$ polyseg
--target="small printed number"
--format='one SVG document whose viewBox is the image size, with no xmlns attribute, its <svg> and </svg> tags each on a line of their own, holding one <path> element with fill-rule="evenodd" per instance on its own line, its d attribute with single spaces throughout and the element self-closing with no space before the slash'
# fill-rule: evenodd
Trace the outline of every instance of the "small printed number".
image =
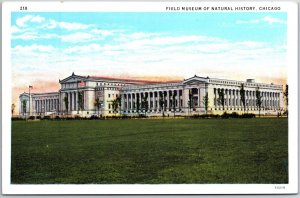
<svg viewBox="0 0 300 198">
<path fill-rule="evenodd" d="M 280 190 L 285 189 L 285 186 L 275 186 L 275 190 L 276 189 Z"/>
<path fill-rule="evenodd" d="M 27 6 L 20 6 L 20 10 L 27 10 Z"/>
</svg>

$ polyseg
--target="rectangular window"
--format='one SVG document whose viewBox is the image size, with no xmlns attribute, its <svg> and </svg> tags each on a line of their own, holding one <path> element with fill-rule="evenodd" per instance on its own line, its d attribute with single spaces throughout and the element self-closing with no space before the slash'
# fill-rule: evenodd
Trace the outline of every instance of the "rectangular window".
<svg viewBox="0 0 300 198">
<path fill-rule="evenodd" d="M 108 98 L 110 98 L 110 94 L 108 94 Z"/>
</svg>

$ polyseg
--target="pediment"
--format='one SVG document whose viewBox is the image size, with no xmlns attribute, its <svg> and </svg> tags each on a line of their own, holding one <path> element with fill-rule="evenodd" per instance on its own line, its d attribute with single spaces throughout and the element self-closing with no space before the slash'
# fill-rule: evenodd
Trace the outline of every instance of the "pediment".
<svg viewBox="0 0 300 198">
<path fill-rule="evenodd" d="M 195 76 L 193 77 L 185 80 L 184 79 L 183 84 L 193 85 L 194 83 L 195 85 L 198 84 L 208 83 L 208 78 L 209 80 L 208 76 L 207 78 Z"/>
<path fill-rule="evenodd" d="M 86 77 L 76 75 L 72 74 L 72 75 L 64 79 L 59 81 L 61 83 L 72 83 L 84 80 L 86 80 Z"/>
</svg>

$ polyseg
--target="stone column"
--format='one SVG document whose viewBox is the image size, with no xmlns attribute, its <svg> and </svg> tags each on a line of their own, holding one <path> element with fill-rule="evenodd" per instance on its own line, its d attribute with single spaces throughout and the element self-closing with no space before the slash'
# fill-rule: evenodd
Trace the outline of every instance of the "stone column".
<svg viewBox="0 0 300 198">
<path fill-rule="evenodd" d="M 53 100 L 54 99 L 50 99 L 50 112 L 52 112 L 53 108 L 53 102 L 52 104 Z"/>
<path fill-rule="evenodd" d="M 229 89 L 228 92 L 228 96 L 229 100 L 228 98 L 229 102 L 228 104 L 230 109 L 232 108 L 232 102 L 233 104 L 232 99 L 232 94 L 233 94 L 231 89 Z"/>
<path fill-rule="evenodd" d="M 156 109 L 157 113 L 160 107 L 159 104 L 160 94 L 159 96 L 159 91 L 155 92 L 157 93 L 156 100 Z"/>
<path fill-rule="evenodd" d="M 199 110 L 200 112 L 201 103 L 201 99 L 200 88 L 198 88 L 198 104 Z"/>
<path fill-rule="evenodd" d="M 150 102 L 151 98 L 150 96 L 150 92 L 148 92 L 148 99 L 147 97 L 148 101 L 148 110 L 150 113 L 151 106 Z"/>
<path fill-rule="evenodd" d="M 181 107 L 180 106 L 180 93 L 179 88 L 177 91 L 176 89 L 177 97 L 177 105 L 178 111 Z"/>
<path fill-rule="evenodd" d="M 232 94 L 232 106 L 235 110 L 235 90 L 233 89 L 231 90 Z"/>
<path fill-rule="evenodd" d="M 39 111 L 39 100 L 36 100 L 36 113 L 40 112 Z"/>
<path fill-rule="evenodd" d="M 167 111 L 169 111 L 170 105 L 170 99 L 169 90 L 167 90 Z"/>
<path fill-rule="evenodd" d="M 129 108 L 129 94 L 127 92 L 126 97 L 126 108 L 128 114 Z"/>
<path fill-rule="evenodd" d="M 140 93 L 138 92 L 136 92 L 135 95 L 136 111 L 138 113 L 139 112 L 141 108 L 140 97 Z M 137 106 L 138 104 L 139 106 L 140 107 Z"/>
<path fill-rule="evenodd" d="M 73 94 L 74 93 L 70 92 L 70 104 L 71 102 L 70 106 L 70 110 L 73 111 L 74 110 L 73 107 L 74 99 L 73 98 Z"/>
<path fill-rule="evenodd" d="M 203 98 L 204 98 L 206 94 L 206 90 L 207 89 L 204 88 L 200 89 L 200 106 L 199 104 L 200 108 L 204 108 L 204 103 Z"/>
<path fill-rule="evenodd" d="M 142 111 L 141 112 L 142 106 L 142 92 L 139 92 L 139 106 L 140 104 L 139 109 L 141 113 Z"/>
<path fill-rule="evenodd" d="M 43 112 L 47 112 L 48 110 L 48 104 L 47 106 L 48 102 L 46 98 L 44 101 L 44 107 L 45 111 Z"/>
<path fill-rule="evenodd" d="M 155 93 L 158 93 L 156 92 L 152 92 L 153 94 L 153 102 L 152 100 L 153 104 L 153 111 L 156 112 L 156 108 L 157 104 L 156 106 L 156 100 Z"/>
<path fill-rule="evenodd" d="M 214 105 L 213 103 L 214 107 L 215 109 L 216 107 L 217 100 L 216 93 L 217 92 L 216 88 L 213 88 L 214 94 Z"/>
<path fill-rule="evenodd" d="M 226 108 L 228 111 L 229 107 L 229 91 L 227 88 L 225 92 L 226 98 Z"/>
<path fill-rule="evenodd" d="M 131 113 L 133 109 L 133 102 L 132 93 L 130 93 L 129 96 L 130 96 L 129 98 L 130 108 Z"/>
<path fill-rule="evenodd" d="M 56 99 L 53 99 L 53 111 L 56 111 Z"/>
<path fill-rule="evenodd" d="M 121 114 L 124 109 L 124 94 L 120 94 L 121 104 L 121 108 L 120 106 L 121 110 Z"/>
<path fill-rule="evenodd" d="M 39 111 L 41 114 L 42 110 L 42 100 L 39 100 Z"/>
<path fill-rule="evenodd" d="M 237 90 L 237 105 L 240 110 L 241 107 L 241 98 L 239 90 Z"/>
</svg>

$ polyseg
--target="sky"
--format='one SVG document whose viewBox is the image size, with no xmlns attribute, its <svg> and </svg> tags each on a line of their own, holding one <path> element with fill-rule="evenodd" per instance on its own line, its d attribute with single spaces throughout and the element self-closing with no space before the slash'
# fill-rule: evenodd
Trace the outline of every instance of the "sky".
<svg viewBox="0 0 300 198">
<path fill-rule="evenodd" d="M 74 73 L 80 75 L 90 75 L 153 80 L 181 80 L 195 75 L 236 80 L 244 80 L 248 78 L 254 78 L 258 82 L 285 84 L 287 77 L 286 65 L 287 25 L 287 14 L 283 12 L 256 13 L 252 12 L 219 12 L 188 12 L 148 13 L 144 12 L 136 13 L 119 13 L 103 12 L 99 13 L 49 12 L 13 12 L 11 16 L 11 50 L 13 93 L 13 103 L 18 104 L 18 94 L 28 90 L 28 84 L 33 86 L 32 92 L 58 91 L 59 87 L 58 79 L 63 79 Z"/>
</svg>

